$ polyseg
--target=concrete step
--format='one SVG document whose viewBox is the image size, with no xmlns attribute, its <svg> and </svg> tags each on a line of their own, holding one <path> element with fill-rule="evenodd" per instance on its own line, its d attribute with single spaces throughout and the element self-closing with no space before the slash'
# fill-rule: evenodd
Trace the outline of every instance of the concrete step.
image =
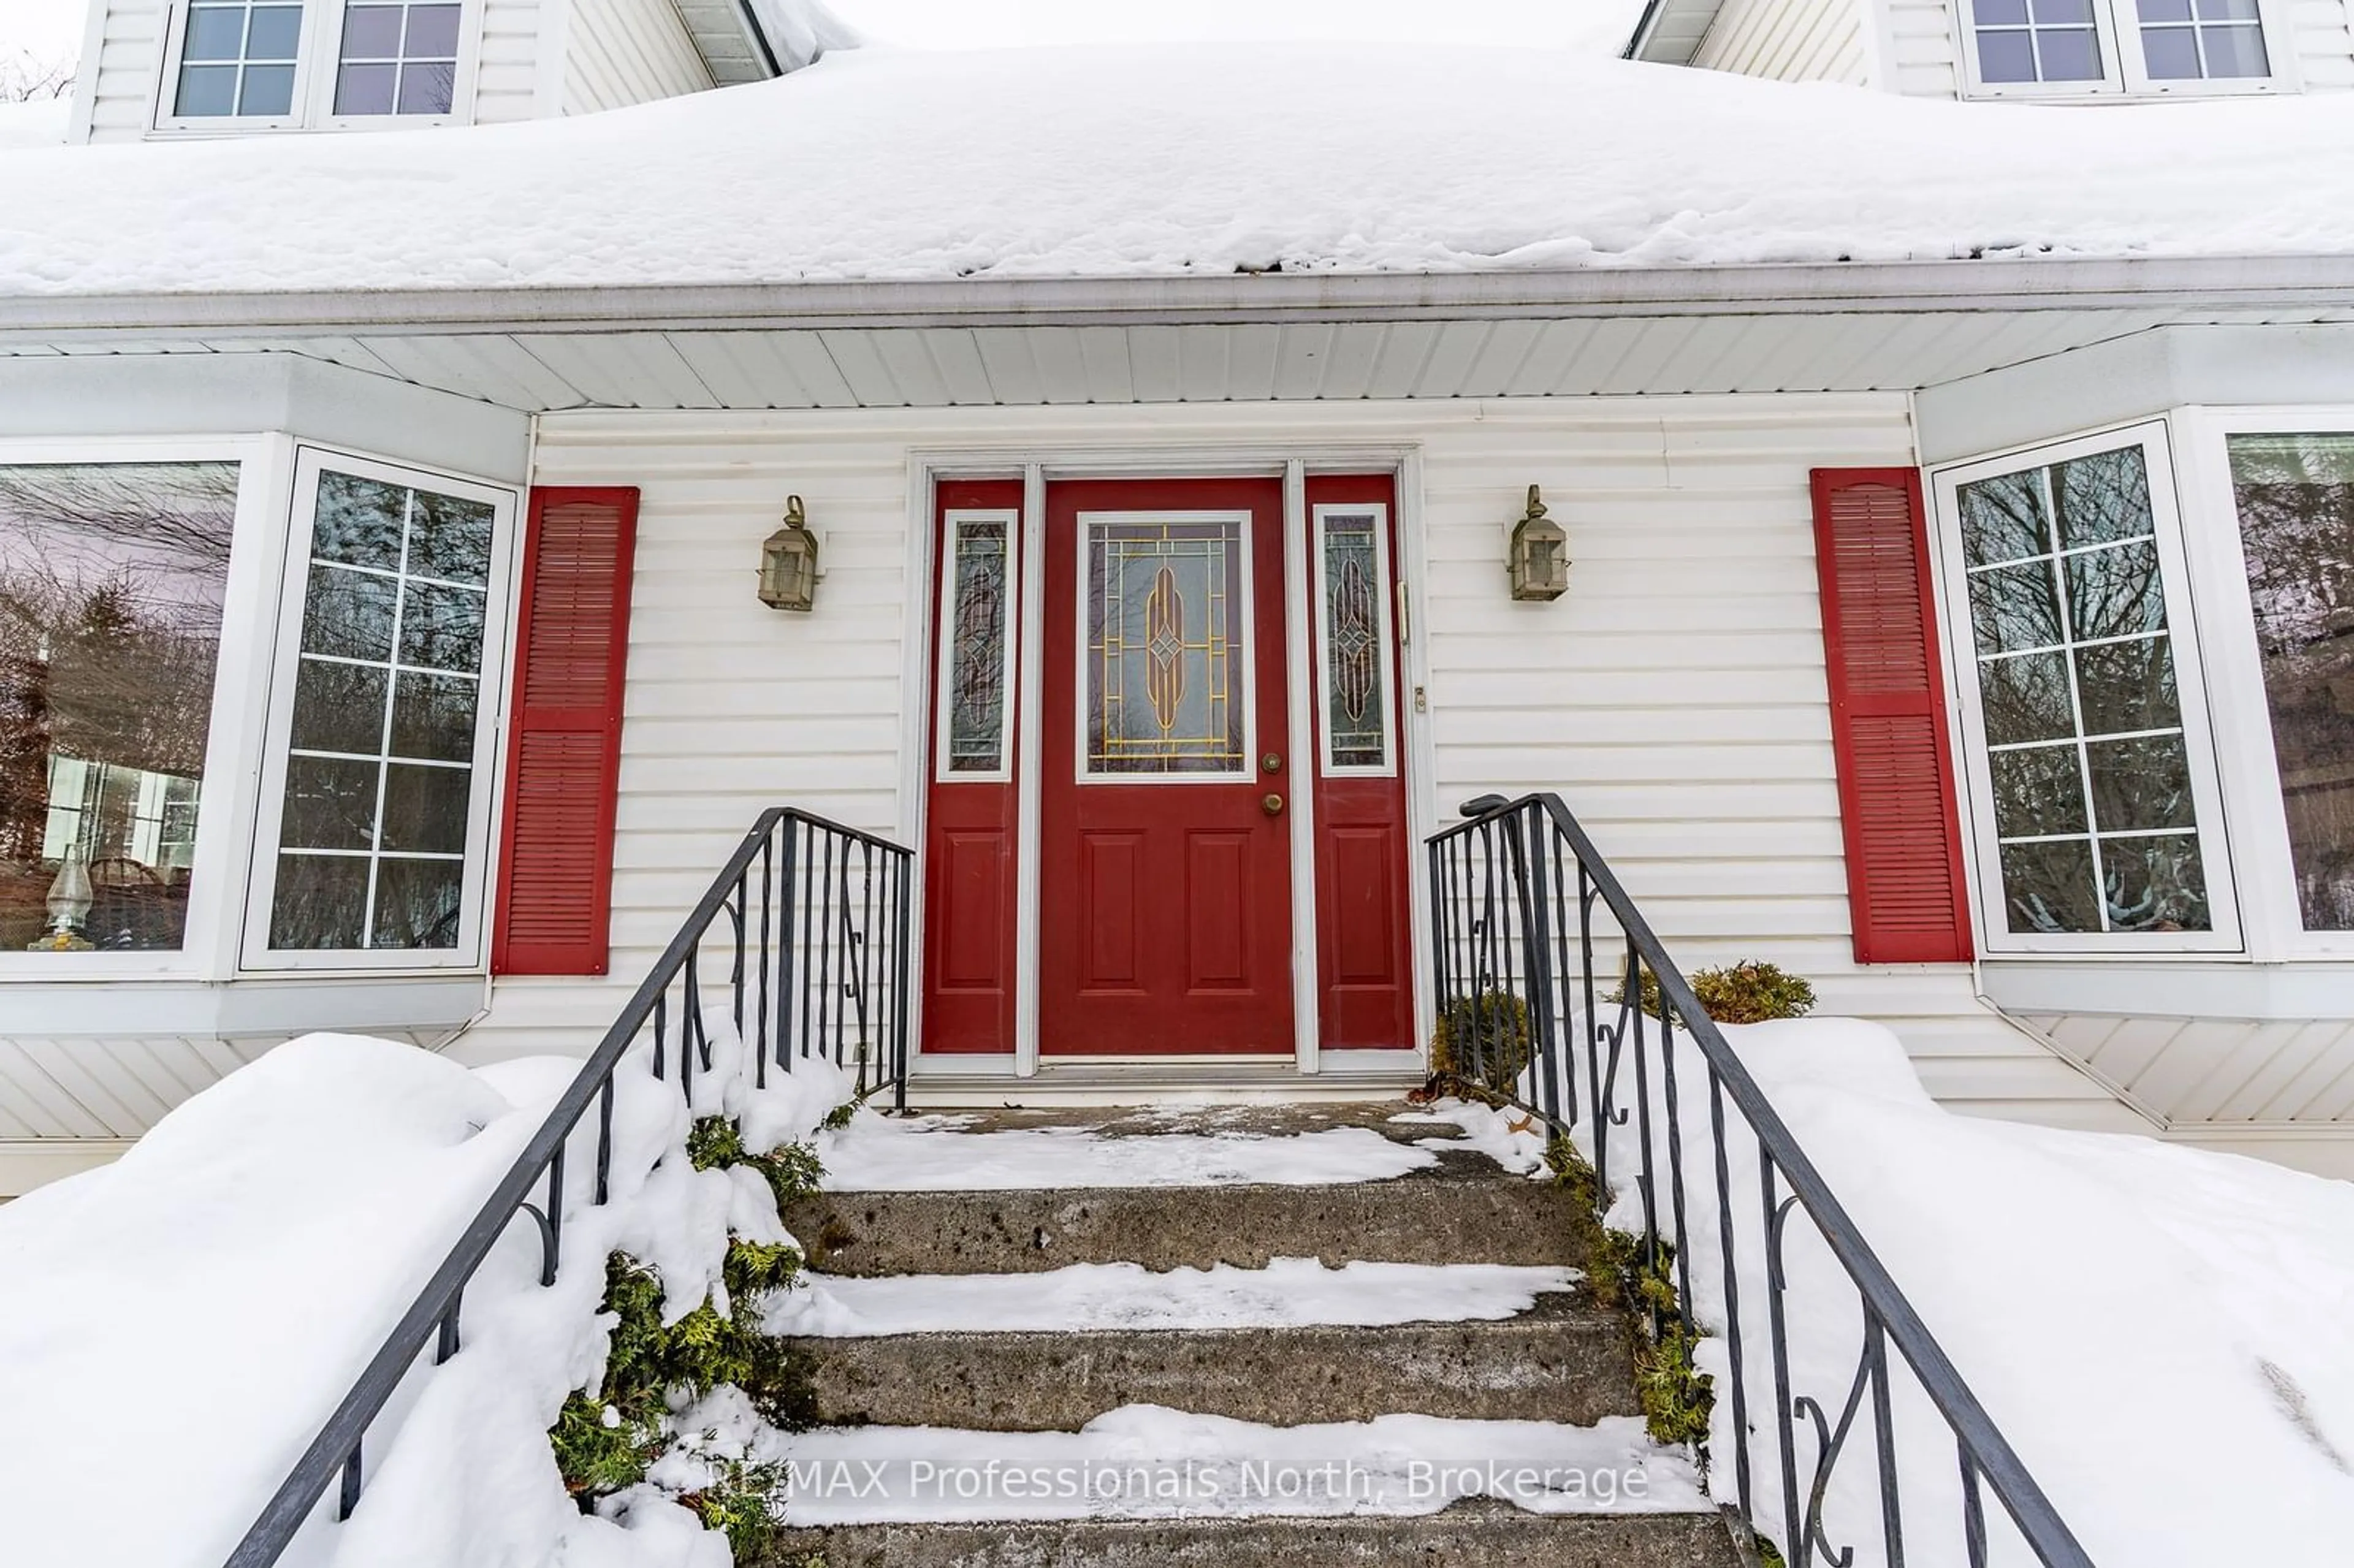
<svg viewBox="0 0 2354 1568">
<path fill-rule="evenodd" d="M 1257 1269 L 1276 1256 L 1313 1257 L 1332 1267 L 1358 1260 L 1426 1264 L 1581 1265 L 1588 1219 L 1555 1183 L 1506 1175 L 1478 1156 L 1451 1152 L 1431 1170 L 1382 1181 L 1332 1186 L 1230 1185 L 1172 1188 L 1066 1188 L 1001 1191 L 824 1192 L 789 1203 L 782 1217 L 817 1269 L 843 1275 L 1024 1273 L 1083 1263 L 1132 1261 L 1156 1271 L 1224 1264 Z"/>
<path fill-rule="evenodd" d="M 826 1568 L 1363 1568 L 1370 1564 L 1411 1564 L 1415 1568 L 1738 1568 L 1741 1562 L 1726 1525 L 1714 1514 L 1538 1515 L 1493 1502 L 1474 1502 L 1422 1517 L 1364 1515 L 1340 1518 L 1126 1520 L 966 1524 L 880 1524 L 781 1531 L 766 1552 L 738 1568 L 796 1568 L 821 1558 Z"/>
<path fill-rule="evenodd" d="M 1628 1329 L 1623 1315 L 1567 1294 L 1542 1297 L 1535 1309 L 1507 1319 L 1372 1327 L 1320 1326 L 1198 1330 L 928 1332 L 861 1339 L 790 1339 L 812 1373 L 818 1406 L 825 1424 L 956 1427 L 1004 1431 L 1074 1431 L 1101 1414 L 1129 1404 L 1154 1404 L 1271 1425 L 1362 1421 L 1396 1411 L 1464 1419 L 1548 1421 L 1588 1425 L 1610 1414 L 1638 1414 Z"/>
</svg>

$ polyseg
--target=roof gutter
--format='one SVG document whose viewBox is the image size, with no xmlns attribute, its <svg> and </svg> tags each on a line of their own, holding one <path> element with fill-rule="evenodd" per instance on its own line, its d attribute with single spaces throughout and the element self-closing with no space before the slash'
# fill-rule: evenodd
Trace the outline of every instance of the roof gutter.
<svg viewBox="0 0 2354 1568">
<path fill-rule="evenodd" d="M 1641 51 L 1647 44 L 1663 9 L 1665 0 L 1646 0 L 1646 4 L 1627 43 L 1620 52 L 1620 59 L 1634 60 L 1641 58 Z"/>
<path fill-rule="evenodd" d="M 1272 274 L 1090 280 L 1055 279 L 101 295 L 20 295 L 0 299 L 0 339 L 429 334 L 433 334 L 1086 325 L 1853 313 L 2017 313 L 2058 310 L 2314 313 L 2317 320 L 2354 313 L 2354 255 L 2225 259 L 2009 260 L 1440 273 Z"/>
</svg>

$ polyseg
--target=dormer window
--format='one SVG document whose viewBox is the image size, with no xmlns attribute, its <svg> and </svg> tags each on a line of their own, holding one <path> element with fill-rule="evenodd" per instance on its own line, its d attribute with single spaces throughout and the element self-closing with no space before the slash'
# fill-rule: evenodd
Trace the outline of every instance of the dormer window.
<svg viewBox="0 0 2354 1568">
<path fill-rule="evenodd" d="M 2137 0 L 2140 37 L 2148 73 L 2152 79 L 2170 81 L 2265 79 L 2272 72 L 2256 0 Z"/>
<path fill-rule="evenodd" d="M 2285 55 L 2270 30 L 2267 0 L 1966 0 L 1964 14 L 1970 96 L 2076 98 L 2123 94 L 2165 96 L 2271 91 L 2283 88 L 2274 63 Z"/>
<path fill-rule="evenodd" d="M 455 92 L 461 7 L 456 4 L 351 4 L 345 12 L 334 111 L 336 116 L 445 115 L 451 111 Z"/>
<path fill-rule="evenodd" d="M 474 33 L 480 29 L 478 0 L 178 0 L 168 44 L 155 125 L 161 131 L 207 133 L 263 129 L 317 130 L 451 122 L 471 98 Z"/>
<path fill-rule="evenodd" d="M 292 112 L 303 14 L 300 5 L 254 5 L 243 0 L 193 0 L 186 11 L 181 62 L 176 85 L 175 112 L 183 118 L 283 119 Z"/>
</svg>

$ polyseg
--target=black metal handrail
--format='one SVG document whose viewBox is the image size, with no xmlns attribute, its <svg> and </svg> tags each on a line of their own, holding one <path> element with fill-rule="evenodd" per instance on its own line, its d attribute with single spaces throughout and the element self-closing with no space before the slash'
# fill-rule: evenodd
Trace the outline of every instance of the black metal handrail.
<svg viewBox="0 0 2354 1568">
<path fill-rule="evenodd" d="M 675 1044 L 675 1084 L 692 1105 L 695 1071 L 715 1068 L 701 949 L 716 930 L 729 957 L 729 1011 L 756 1084 L 765 1086 L 769 1071 L 819 1056 L 851 1070 L 861 1098 L 888 1088 L 904 1109 L 909 1039 L 911 851 L 790 807 L 766 810 L 729 859 L 573 1080 L 230 1555 L 227 1568 L 271 1568 L 340 1477 L 336 1517 L 348 1518 L 361 1497 L 367 1429 L 432 1340 L 436 1364 L 460 1350 L 463 1291 L 515 1217 L 529 1214 L 542 1244 L 541 1285 L 553 1285 L 562 1258 L 566 1146 L 593 1103 L 599 1109 L 594 1204 L 608 1201 L 616 1073 L 649 1031 L 653 1077 L 669 1076 Z M 544 1202 L 531 1200 L 544 1180 Z"/>
<path fill-rule="evenodd" d="M 1722 1033 L 1587 835 L 1556 794 L 1490 797 L 1465 803 L 1465 821 L 1431 837 L 1428 846 L 1438 1005 L 1458 1075 L 1499 1092 L 1564 1134 L 1582 1129 L 1590 1137 L 1600 1211 L 1610 1209 L 1610 1133 L 1637 1118 L 1642 1266 L 1672 1279 L 1685 1328 L 1698 1331 L 1684 1162 L 1687 1145 L 1711 1155 L 1722 1276 L 1706 1303 L 1723 1327 L 1739 1513 L 1747 1528 L 1775 1537 L 1792 1568 L 1849 1568 L 1854 1549 L 1832 1546 L 1825 1513 L 1834 1473 L 1869 1397 L 1885 1563 L 1902 1568 L 1908 1541 L 1925 1542 L 1920 1497 L 1906 1498 L 1900 1483 L 1890 1343 L 1949 1430 L 1958 1467 L 1957 1527 L 1970 1568 L 1988 1564 L 1988 1521 L 1980 1489 L 1991 1489 L 2023 1541 L 2047 1568 L 2092 1568 L 2091 1560 Z M 1857 1371 L 1843 1390 L 1794 1388 L 1787 1308 L 1788 1225 L 1795 1212 L 1806 1214 L 1856 1292 L 1862 1330 Z M 1757 1326 L 1744 1326 L 1725 1104 L 1729 1100 L 1757 1148 L 1756 1255 L 1766 1263 L 1765 1344 L 1773 1395 L 1779 1532 L 1761 1530 L 1760 1499 L 1754 1497 L 1748 1378 Z M 1687 1116 L 1679 1095 L 1675 1031 L 1680 1022 L 1707 1069 L 1706 1114 Z M 1596 971 L 1596 902 L 1605 906 L 1624 944 L 1606 973 Z M 1816 1449 L 1808 1484 L 1801 1488 L 1797 1450 L 1799 1422 L 1811 1427 Z M 1656 1336 L 1668 1326 L 1655 1308 L 1649 1327 Z"/>
</svg>

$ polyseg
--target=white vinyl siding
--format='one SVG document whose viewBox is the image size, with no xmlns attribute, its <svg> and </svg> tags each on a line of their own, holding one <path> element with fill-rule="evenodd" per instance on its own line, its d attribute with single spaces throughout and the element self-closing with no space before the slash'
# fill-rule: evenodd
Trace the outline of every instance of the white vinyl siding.
<svg viewBox="0 0 2354 1568">
<path fill-rule="evenodd" d="M 570 16 L 566 28 L 562 112 L 571 114 L 610 109 L 710 89 L 714 84 L 708 69 L 672 0 L 570 0 Z"/>
<path fill-rule="evenodd" d="M 1692 66 L 1782 80 L 1832 81 L 1861 86 L 1868 80 L 1863 24 L 1865 0 L 1726 0 L 1691 60 Z"/>
<path fill-rule="evenodd" d="M 482 31 L 474 79 L 472 120 L 476 123 L 511 122 L 555 112 L 553 104 L 541 106 L 543 62 L 560 43 L 567 0 L 482 0 Z"/>
<path fill-rule="evenodd" d="M 2134 1120 L 2087 1077 L 1976 1002 L 1967 968 L 1859 969 L 1852 960 L 1812 546 L 1810 468 L 1911 462 L 1905 399 L 1880 395 L 1682 398 L 1671 408 L 1629 399 L 894 412 L 553 414 L 542 420 L 537 483 L 642 486 L 617 843 L 611 976 L 602 980 L 499 980 L 489 1017 L 456 1047 L 467 1058 L 587 1048 L 760 810 L 784 800 L 896 835 L 918 774 L 904 754 L 910 607 L 923 600 L 908 579 L 911 454 L 981 447 L 1010 455 L 1098 444 L 1326 448 L 1356 443 L 1420 447 L 1426 564 L 1405 568 L 1430 665 L 1427 716 L 1409 717 L 1408 743 L 1435 742 L 1437 810 L 1485 790 L 1560 789 L 1687 966 L 1770 958 L 1816 980 L 1827 1011 L 1885 1018 L 1907 1039 L 1933 1091 L 1969 1109 L 2122 1128 Z M 798 493 L 824 540 L 828 571 L 813 617 L 780 617 L 754 598 L 751 569 L 786 494 Z M 1509 603 L 1502 564 L 1506 528 L 1534 482 L 1570 529 L 1572 591 L 1552 607 Z"/>
</svg>

